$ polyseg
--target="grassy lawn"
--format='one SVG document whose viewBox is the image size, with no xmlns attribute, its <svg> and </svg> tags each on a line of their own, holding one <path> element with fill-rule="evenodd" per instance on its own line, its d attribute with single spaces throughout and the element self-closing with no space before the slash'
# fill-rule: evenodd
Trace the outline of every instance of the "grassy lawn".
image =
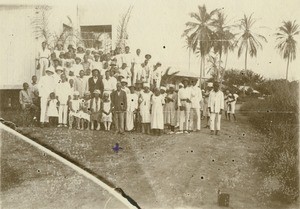
<svg viewBox="0 0 300 209">
<path fill-rule="evenodd" d="M 116 186 L 120 187 L 143 208 L 220 208 L 217 204 L 217 189 L 230 194 L 230 208 L 244 209 L 257 208 L 263 209 L 270 208 L 297 208 L 296 205 L 285 205 L 275 200 L 269 199 L 265 194 L 263 177 L 256 167 L 257 159 L 256 155 L 259 151 L 263 137 L 248 124 L 246 116 L 238 116 L 239 122 L 230 122 L 222 119 L 222 130 L 220 136 L 211 136 L 208 129 L 204 129 L 200 132 L 186 135 L 165 135 L 156 137 L 134 133 L 121 136 L 110 132 L 96 131 L 83 131 L 53 128 L 23 128 L 23 131 L 28 132 L 40 142 L 65 155 L 79 164 L 91 170 Z M 6 132 L 1 131 L 1 196 L 2 208 L 103 208 L 110 195 L 91 182 L 55 160 Z M 113 198 L 106 208 L 125 208 Z M 123 149 L 118 153 L 113 153 L 112 146 L 118 142 Z"/>
</svg>

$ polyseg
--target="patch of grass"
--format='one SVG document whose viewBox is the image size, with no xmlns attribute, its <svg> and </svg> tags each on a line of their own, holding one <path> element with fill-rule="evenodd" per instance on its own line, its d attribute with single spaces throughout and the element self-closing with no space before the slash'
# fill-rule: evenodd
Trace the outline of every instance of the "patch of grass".
<svg viewBox="0 0 300 209">
<path fill-rule="evenodd" d="M 298 120 L 298 97 L 299 84 L 296 82 L 274 81 L 269 83 L 268 89 L 272 94 L 264 100 L 260 100 L 256 99 L 245 102 L 241 108 L 242 112 L 248 113 L 250 123 L 264 134 L 267 136 L 259 156 L 260 162 L 260 169 L 266 174 L 265 183 L 263 186 L 264 191 L 271 196 L 286 202 L 292 202 L 298 199 L 299 193 L 299 181 L 298 158 L 298 135 L 299 131 Z"/>
</svg>

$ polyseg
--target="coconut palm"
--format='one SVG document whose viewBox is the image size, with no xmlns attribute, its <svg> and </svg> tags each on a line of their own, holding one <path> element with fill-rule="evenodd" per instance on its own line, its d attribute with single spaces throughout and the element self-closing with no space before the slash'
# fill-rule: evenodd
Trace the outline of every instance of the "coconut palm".
<svg viewBox="0 0 300 209">
<path fill-rule="evenodd" d="M 252 31 L 253 27 L 256 22 L 256 20 L 252 18 L 252 14 L 248 17 L 244 14 L 244 18 L 240 19 L 240 23 L 238 26 L 241 31 L 238 35 L 239 37 L 237 41 L 237 43 L 239 46 L 238 53 L 238 57 L 240 57 L 244 51 L 245 49 L 245 70 L 247 70 L 247 58 L 249 52 L 250 57 L 256 57 L 257 55 L 257 50 L 258 48 L 262 49 L 262 45 L 260 41 L 268 42 L 267 41 L 267 39 L 262 35 L 255 33 L 257 32 Z"/>
<path fill-rule="evenodd" d="M 221 68 L 222 58 L 223 53 L 226 54 L 226 63 L 227 65 L 228 52 L 232 50 L 233 50 L 234 42 L 235 35 L 234 34 L 230 32 L 230 26 L 226 25 L 226 17 L 223 12 L 218 12 L 218 13 L 215 19 L 213 19 L 213 24 L 215 28 L 215 33 L 213 33 L 213 44 L 214 52 L 219 54 L 219 59 L 218 70 L 217 74 L 219 79 L 220 74 L 222 79 L 223 72 Z"/>
<path fill-rule="evenodd" d="M 299 26 L 300 25 L 296 24 L 296 21 L 292 22 L 293 21 L 283 21 L 283 25 L 278 28 L 279 32 L 278 31 L 275 35 L 277 36 L 276 41 L 277 39 L 278 43 L 276 46 L 280 53 L 283 57 L 283 59 L 287 59 L 286 78 L 287 81 L 288 79 L 288 70 L 290 61 L 296 59 L 296 45 L 297 43 L 294 37 L 300 33 L 299 29 L 298 31 Z"/>
<path fill-rule="evenodd" d="M 32 18 L 31 23 L 36 40 L 37 39 L 41 38 L 47 41 L 51 35 L 50 31 L 49 30 L 49 18 L 52 7 L 44 5 L 40 5 L 42 6 L 36 6 L 35 9 L 35 16 Z"/>
<path fill-rule="evenodd" d="M 189 51 L 189 65 L 188 69 L 190 72 L 190 65 L 191 51 L 195 52 L 194 51 L 196 50 L 192 48 L 195 47 L 192 43 L 192 39 L 187 35 L 185 37 L 186 46 L 185 44 L 186 49 L 190 50 Z"/>
<path fill-rule="evenodd" d="M 119 22 L 119 26 L 117 28 L 117 33 L 116 48 L 121 48 L 121 52 L 124 52 L 126 44 L 126 42 L 128 39 L 128 34 L 127 30 L 129 19 L 130 21 L 131 14 L 133 7 L 134 6 L 130 6 L 127 10 L 125 14 L 122 15 Z"/>
<path fill-rule="evenodd" d="M 198 12 L 196 12 L 190 13 L 190 17 L 197 21 L 193 21 L 187 22 L 186 25 L 187 29 L 185 30 L 184 31 L 183 36 L 189 35 L 188 36 L 190 37 L 191 41 L 191 47 L 195 53 L 198 47 L 199 50 L 201 59 L 200 66 L 200 81 L 201 83 L 205 61 L 205 56 L 210 52 L 212 45 L 213 23 L 213 19 L 212 21 L 213 16 L 217 13 L 218 10 L 214 10 L 210 12 L 208 12 L 205 5 L 201 6 L 198 6 Z"/>
</svg>

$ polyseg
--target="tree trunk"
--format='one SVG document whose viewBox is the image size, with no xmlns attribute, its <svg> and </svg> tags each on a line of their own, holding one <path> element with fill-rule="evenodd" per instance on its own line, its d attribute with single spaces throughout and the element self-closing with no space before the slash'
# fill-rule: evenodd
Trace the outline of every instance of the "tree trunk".
<svg viewBox="0 0 300 209">
<path fill-rule="evenodd" d="M 202 78 L 202 68 L 203 56 L 201 56 L 200 61 L 200 73 L 199 84 L 201 88 Z"/>
<path fill-rule="evenodd" d="M 288 55 L 287 65 L 286 74 L 286 81 L 288 81 L 288 71 L 290 59 L 290 55 Z"/>
<path fill-rule="evenodd" d="M 191 49 L 189 49 L 189 68 L 188 68 L 190 72 L 190 61 Z"/>
<path fill-rule="evenodd" d="M 221 75 L 221 84 L 222 84 L 224 76 L 226 70 L 227 64 L 228 54 L 228 50 L 226 54 L 226 55 L 224 68 Z"/>
<path fill-rule="evenodd" d="M 222 50 L 219 56 L 219 65 L 217 73 L 217 82 L 220 82 L 220 78 L 221 66 L 222 52 Z"/>
<path fill-rule="evenodd" d="M 247 61 L 248 47 L 248 41 L 247 43 L 245 55 L 245 70 L 247 70 Z"/>
</svg>

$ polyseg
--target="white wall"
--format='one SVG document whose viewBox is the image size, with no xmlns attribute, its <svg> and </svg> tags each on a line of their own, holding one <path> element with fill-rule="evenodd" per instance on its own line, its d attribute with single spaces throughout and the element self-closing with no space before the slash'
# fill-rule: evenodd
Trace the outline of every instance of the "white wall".
<svg viewBox="0 0 300 209">
<path fill-rule="evenodd" d="M 23 82 L 30 82 L 32 75 L 36 74 L 35 65 L 35 59 L 37 55 L 38 48 L 41 46 L 41 39 L 37 40 L 35 37 L 31 23 L 35 13 L 35 6 L 18 7 L 14 6 L 4 7 L 6 6 L 0 6 L 0 78 L 0 89 L 17 89 L 22 88 Z M 62 23 L 68 24 L 67 16 L 71 17 L 74 26 L 77 27 L 76 6 L 74 6 L 67 9 L 55 7 L 51 9 L 51 14 L 49 17 L 49 28 L 51 32 L 59 34 L 63 30 Z"/>
</svg>

